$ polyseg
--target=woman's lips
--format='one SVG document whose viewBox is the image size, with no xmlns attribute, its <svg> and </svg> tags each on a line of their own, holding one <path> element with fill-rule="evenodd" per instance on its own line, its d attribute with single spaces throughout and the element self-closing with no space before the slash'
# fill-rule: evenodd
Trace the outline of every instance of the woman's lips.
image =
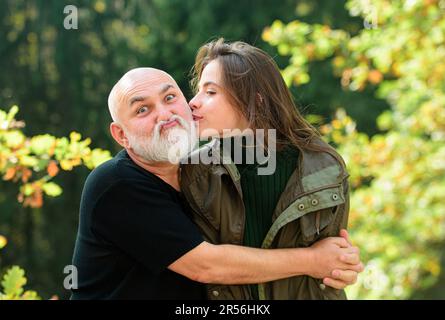
<svg viewBox="0 0 445 320">
<path fill-rule="evenodd" d="M 193 116 L 193 120 L 195 121 L 199 121 L 204 118 L 202 116 L 194 115 Z"/>
</svg>

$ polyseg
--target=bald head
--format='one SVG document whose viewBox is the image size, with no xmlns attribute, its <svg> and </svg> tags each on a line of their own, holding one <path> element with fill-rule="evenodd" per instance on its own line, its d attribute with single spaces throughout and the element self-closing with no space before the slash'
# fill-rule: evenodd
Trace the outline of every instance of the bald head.
<svg viewBox="0 0 445 320">
<path fill-rule="evenodd" d="M 114 122 L 121 123 L 121 110 L 126 104 L 130 103 L 132 98 L 135 99 L 141 98 L 137 96 L 130 98 L 131 93 L 145 86 L 156 85 L 163 82 L 168 83 L 177 87 L 175 80 L 167 73 L 161 70 L 154 68 L 136 68 L 125 73 L 113 87 L 108 98 L 108 103 L 109 111 Z"/>
</svg>

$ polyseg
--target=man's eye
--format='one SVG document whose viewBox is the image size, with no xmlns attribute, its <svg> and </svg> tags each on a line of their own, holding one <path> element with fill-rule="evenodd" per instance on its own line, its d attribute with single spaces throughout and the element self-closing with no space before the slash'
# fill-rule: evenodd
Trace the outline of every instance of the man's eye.
<svg viewBox="0 0 445 320">
<path fill-rule="evenodd" d="M 148 107 L 147 106 L 143 106 L 137 110 L 137 114 L 144 113 L 142 112 L 146 112 L 148 111 Z"/>
<path fill-rule="evenodd" d="M 216 94 L 216 92 L 211 90 L 209 90 L 205 92 L 207 93 L 205 94 L 211 95 Z"/>
<path fill-rule="evenodd" d="M 173 94 L 168 94 L 165 98 L 166 101 L 169 101 L 175 98 L 175 95 Z"/>
</svg>

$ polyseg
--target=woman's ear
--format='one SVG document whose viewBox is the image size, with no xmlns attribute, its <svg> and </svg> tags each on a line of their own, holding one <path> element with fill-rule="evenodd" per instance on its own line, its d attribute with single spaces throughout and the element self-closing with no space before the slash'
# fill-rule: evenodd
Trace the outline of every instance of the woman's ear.
<svg viewBox="0 0 445 320">
<path fill-rule="evenodd" d="M 122 127 L 118 123 L 114 122 L 113 121 L 110 125 L 110 131 L 112 136 L 117 143 L 123 147 L 126 148 L 128 147 L 128 140 Z"/>
</svg>

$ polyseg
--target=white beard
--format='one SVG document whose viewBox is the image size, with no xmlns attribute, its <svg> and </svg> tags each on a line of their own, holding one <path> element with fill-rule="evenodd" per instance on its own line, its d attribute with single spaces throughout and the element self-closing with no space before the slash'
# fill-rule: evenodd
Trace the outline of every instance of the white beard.
<svg viewBox="0 0 445 320">
<path fill-rule="evenodd" d="M 139 156 L 148 162 L 169 162 L 173 164 L 177 164 L 191 152 L 195 147 L 198 140 L 195 126 L 193 122 L 189 123 L 181 117 L 174 115 L 167 121 L 161 121 L 157 123 L 151 135 L 148 135 L 144 133 L 132 134 L 127 130 L 126 135 L 128 139 L 130 148 Z M 179 125 L 166 129 L 163 135 L 160 134 L 161 126 L 166 123 L 173 120 L 177 120 Z"/>
</svg>

